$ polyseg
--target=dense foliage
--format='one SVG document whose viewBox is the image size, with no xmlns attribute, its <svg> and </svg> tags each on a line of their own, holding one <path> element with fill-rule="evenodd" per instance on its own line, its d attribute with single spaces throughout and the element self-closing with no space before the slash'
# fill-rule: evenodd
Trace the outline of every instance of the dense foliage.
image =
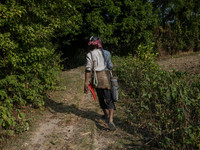
<svg viewBox="0 0 200 150">
<path fill-rule="evenodd" d="M 153 48 L 152 45 L 146 46 L 140 45 L 137 51 L 138 57 L 136 58 L 129 56 L 123 59 L 119 59 L 118 57 L 114 57 L 113 60 L 116 64 L 116 68 L 115 70 L 118 76 L 123 87 L 125 93 L 132 97 L 127 102 L 127 113 L 129 114 L 129 118 L 130 122 L 136 123 L 137 122 L 142 123 L 144 128 L 149 129 L 148 136 L 153 137 L 151 144 L 157 147 L 177 149 L 195 149 L 200 147 L 199 137 L 200 131 L 199 121 L 200 117 L 200 107 L 199 103 L 200 97 L 200 80 L 199 76 L 191 76 L 184 72 L 183 71 L 179 72 L 175 70 L 171 73 L 165 70 L 160 68 L 155 62 L 157 54 L 152 53 Z"/>
<path fill-rule="evenodd" d="M 129 53 L 134 54 L 136 49 L 141 43 L 145 44 L 149 44 L 153 41 L 155 44 L 156 51 L 158 51 L 159 55 L 168 54 L 175 54 L 180 51 L 199 50 L 200 16 L 200 7 L 199 9 L 200 2 L 197 0 L 192 1 L 178 0 L 168 0 L 164 1 L 158 0 L 147 1 L 135 0 L 123 0 L 119 1 L 107 0 L 96 0 L 92 1 L 76 0 L 71 2 L 71 4 L 78 12 L 80 19 L 79 26 L 80 28 L 73 34 L 63 36 L 57 39 L 62 43 L 61 47 L 62 51 L 69 60 L 80 60 L 80 55 L 77 57 L 77 53 L 84 54 L 87 49 L 87 44 L 88 40 L 91 35 L 96 35 L 100 36 L 103 42 L 104 48 L 109 50 L 118 55 L 126 55 Z M 70 48 L 71 50 L 66 52 L 66 48 Z M 74 55 L 78 59 L 74 59 Z"/>
<path fill-rule="evenodd" d="M 200 37 L 199 38 L 200 29 L 199 31 L 200 19 L 200 9 L 199 4 L 200 6 L 200 1 L 196 0 L 191 1 L 179 0 L 154 0 L 152 3 L 154 10 L 153 12 L 158 14 L 158 19 L 159 23 L 156 29 L 155 30 L 155 42 L 160 45 L 156 45 L 170 54 L 174 54 L 181 50 L 186 51 L 191 50 L 189 49 L 194 49 L 194 51 L 198 51 L 200 47 L 199 45 L 199 41 Z"/>
<path fill-rule="evenodd" d="M 28 128 L 28 120 L 20 110 L 21 106 L 26 106 L 28 103 L 35 107 L 39 107 L 44 105 L 44 99 L 46 95 L 46 91 L 54 88 L 57 76 L 61 68 L 59 67 L 60 59 L 60 53 L 55 51 L 57 47 L 52 41 L 55 36 L 55 30 L 61 29 L 63 25 L 68 25 L 67 23 L 63 24 L 62 17 L 67 17 L 67 14 L 62 15 L 59 11 L 64 4 L 68 8 L 68 4 L 64 1 L 19 1 L 21 2 L 13 0 L 0 3 L 0 35 L 1 39 L 0 44 L 0 112 L 0 126 L 4 129 L 13 134 L 13 131 L 20 132 Z M 14 111 L 18 112 L 18 116 L 12 116 Z M 69 14 L 70 12 L 67 8 L 65 11 Z M 70 13 L 74 13 L 73 9 Z"/>
<path fill-rule="evenodd" d="M 60 44 L 59 50 L 60 48 L 64 54 L 63 56 L 68 59 L 68 63 L 69 62 L 73 61 L 73 64 L 77 64 L 83 57 L 85 63 L 85 54 L 88 50 L 87 43 L 90 36 L 94 35 L 98 35 L 102 39 L 103 45 L 105 49 L 112 50 L 116 54 L 121 55 L 125 55 L 129 53 L 135 53 L 134 50 L 140 43 L 150 44 L 153 40 L 153 30 L 157 23 L 157 19 L 156 18 L 157 14 L 153 14 L 153 8 L 151 3 L 139 0 L 130 1 L 128 0 L 115 1 L 111 0 L 95 0 L 93 1 L 75 0 L 71 1 L 71 5 L 78 11 L 78 15 L 80 20 L 78 25 L 80 28 L 73 34 L 63 34 L 56 39 Z M 66 49 L 71 49 L 67 51 Z"/>
</svg>

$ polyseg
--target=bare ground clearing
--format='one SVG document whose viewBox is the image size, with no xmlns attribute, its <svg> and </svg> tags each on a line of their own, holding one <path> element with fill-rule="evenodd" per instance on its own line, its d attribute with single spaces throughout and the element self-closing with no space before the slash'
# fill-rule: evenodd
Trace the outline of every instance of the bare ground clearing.
<svg viewBox="0 0 200 150">
<path fill-rule="evenodd" d="M 49 93 L 49 98 L 46 102 L 46 107 L 48 111 L 41 117 L 31 131 L 29 131 L 24 135 L 19 136 L 17 140 L 11 140 L 2 150 L 75 150 L 93 150 L 116 149 L 136 149 L 141 148 L 149 141 L 143 141 L 144 137 L 148 137 L 146 129 L 143 129 L 139 132 L 134 131 L 134 127 L 138 124 L 132 125 L 128 124 L 124 115 L 124 108 L 123 99 L 116 103 L 117 109 L 115 112 L 114 121 L 117 127 L 117 130 L 113 132 L 108 130 L 107 121 L 101 118 L 102 113 L 97 102 L 94 101 L 91 94 L 83 94 L 84 71 L 84 67 L 80 67 L 78 68 L 63 72 L 60 77 L 61 81 L 61 90 Z M 194 55 L 192 56 L 186 56 L 178 58 L 172 58 L 157 62 L 161 66 L 165 66 L 165 69 L 171 71 L 175 67 L 178 71 L 183 70 L 188 72 L 191 74 L 200 74 L 200 55 Z"/>
<path fill-rule="evenodd" d="M 165 69 L 169 71 L 173 71 L 174 67 L 177 71 L 181 71 L 182 70 L 187 72 L 192 75 L 198 74 L 199 76 L 200 72 L 200 54 L 196 54 L 198 55 L 181 56 L 183 57 L 175 58 L 170 58 L 162 61 L 158 61 L 159 66 L 165 66 Z"/>
</svg>

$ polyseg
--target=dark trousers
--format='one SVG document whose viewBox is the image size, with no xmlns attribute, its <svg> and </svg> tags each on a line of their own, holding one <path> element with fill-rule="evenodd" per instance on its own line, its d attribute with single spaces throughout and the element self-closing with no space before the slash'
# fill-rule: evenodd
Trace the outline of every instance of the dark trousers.
<svg viewBox="0 0 200 150">
<path fill-rule="evenodd" d="M 112 109 L 116 110 L 116 109 L 113 99 L 112 100 L 111 90 L 105 89 L 100 89 L 96 88 L 97 95 L 99 100 L 100 107 L 103 109 Z"/>
</svg>

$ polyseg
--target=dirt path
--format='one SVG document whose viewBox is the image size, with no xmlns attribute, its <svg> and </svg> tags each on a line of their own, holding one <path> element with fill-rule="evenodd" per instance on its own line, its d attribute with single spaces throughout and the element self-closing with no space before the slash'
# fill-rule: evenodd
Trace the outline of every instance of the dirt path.
<svg viewBox="0 0 200 150">
<path fill-rule="evenodd" d="M 99 107 L 98 102 L 95 102 L 91 94 L 83 94 L 84 69 L 85 68 L 81 67 L 76 69 L 68 71 L 62 73 L 61 78 L 64 82 L 60 85 L 62 90 L 50 93 L 49 95 L 49 99 L 46 101 L 49 112 L 45 115 L 38 122 L 34 128 L 34 131 L 30 131 L 31 134 L 20 140 L 16 143 L 14 143 L 9 146 L 4 148 L 4 150 L 43 150 L 66 150 L 70 149 L 75 150 L 89 150 L 87 149 L 95 150 L 104 149 L 108 148 L 110 144 L 115 144 L 115 138 L 110 138 L 110 136 L 114 135 L 116 131 L 114 132 L 110 132 L 107 125 L 106 121 L 101 118 L 102 113 Z M 66 83 L 65 79 L 70 80 Z M 76 79 L 79 78 L 79 80 Z"/>
</svg>

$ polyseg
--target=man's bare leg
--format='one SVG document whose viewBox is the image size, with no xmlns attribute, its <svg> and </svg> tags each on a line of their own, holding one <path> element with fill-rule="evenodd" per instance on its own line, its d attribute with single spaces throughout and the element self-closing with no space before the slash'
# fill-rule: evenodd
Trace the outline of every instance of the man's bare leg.
<svg viewBox="0 0 200 150">
<path fill-rule="evenodd" d="M 113 109 L 109 109 L 109 121 L 108 125 L 109 125 L 111 131 L 117 130 L 116 129 L 115 124 L 113 122 Z"/>
<path fill-rule="evenodd" d="M 109 109 L 109 122 L 113 122 L 113 109 Z"/>
<path fill-rule="evenodd" d="M 105 118 L 109 117 L 107 112 L 106 109 L 102 109 L 104 113 L 104 115 L 107 117 Z"/>
</svg>

